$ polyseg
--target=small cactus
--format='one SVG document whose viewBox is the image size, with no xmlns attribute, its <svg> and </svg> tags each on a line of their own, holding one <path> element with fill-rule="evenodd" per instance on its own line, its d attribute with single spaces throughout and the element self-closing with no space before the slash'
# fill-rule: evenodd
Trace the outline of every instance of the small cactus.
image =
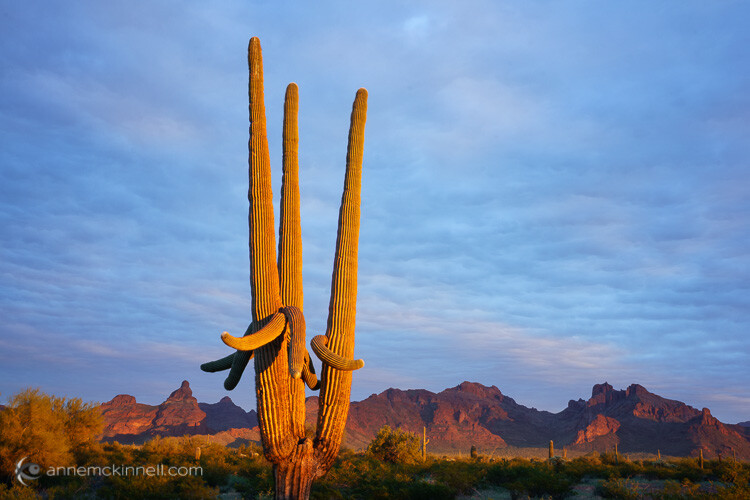
<svg viewBox="0 0 750 500">
<path fill-rule="evenodd" d="M 470 449 L 470 457 L 473 459 L 477 459 L 478 457 L 478 453 L 477 449 L 475 445 L 472 445 Z"/>
<path fill-rule="evenodd" d="M 703 451 L 701 448 L 699 451 L 699 465 L 700 469 L 703 469 L 704 467 L 704 460 Z"/>
<path fill-rule="evenodd" d="M 549 445 L 549 459 L 555 458 L 554 457 L 554 445 L 553 440 L 550 440 Z"/>
<path fill-rule="evenodd" d="M 427 452 L 426 451 L 427 445 L 430 441 L 430 440 L 426 438 L 426 428 L 427 427 L 423 426 L 423 430 L 422 451 L 422 462 L 426 461 L 427 456 Z"/>
</svg>

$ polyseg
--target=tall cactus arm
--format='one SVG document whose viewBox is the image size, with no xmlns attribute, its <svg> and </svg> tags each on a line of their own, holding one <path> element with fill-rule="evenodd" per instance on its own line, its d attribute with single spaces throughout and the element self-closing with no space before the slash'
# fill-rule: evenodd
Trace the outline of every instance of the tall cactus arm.
<svg viewBox="0 0 750 500">
<path fill-rule="evenodd" d="M 254 329 L 262 328 L 282 306 L 280 295 L 278 267 L 276 256 L 269 153 L 267 140 L 263 82 L 263 67 L 260 41 L 254 36 L 250 41 L 248 50 L 250 130 L 249 151 L 249 219 L 250 235 L 249 244 L 251 269 L 252 317 Z M 285 335 L 279 335 L 272 341 L 255 350 L 256 398 L 261 438 L 266 458 L 274 464 L 280 463 L 291 454 L 300 438 L 304 436 L 304 421 L 297 423 L 299 411 L 293 409 L 300 397 L 304 400 L 304 395 L 292 398 L 293 384 L 289 384 L 287 342 Z"/>
<path fill-rule="evenodd" d="M 298 149 L 299 140 L 298 131 L 298 86 L 294 83 L 290 83 L 286 90 L 284 108 L 283 135 L 283 164 L 280 212 L 278 274 L 279 273 L 281 301 L 283 305 L 297 307 L 301 314 L 303 308 L 302 255 L 302 246 L 300 212 Z"/>
<path fill-rule="evenodd" d="M 353 360 L 344 358 L 331 351 L 327 346 L 328 338 L 323 335 L 318 335 L 313 338 L 311 342 L 311 347 L 320 360 L 330 366 L 339 370 L 350 371 L 356 370 L 362 368 L 364 365 L 364 361 L 360 359 Z"/>
<path fill-rule="evenodd" d="M 255 333 L 251 333 L 241 337 L 235 337 L 224 331 L 221 336 L 222 341 L 227 345 L 240 351 L 252 351 L 270 342 L 280 335 L 284 330 L 286 322 L 285 315 L 281 313 L 276 313 L 266 325 Z"/>
<path fill-rule="evenodd" d="M 256 36 L 249 42 L 248 59 L 250 77 L 249 88 L 250 133 L 249 146 L 249 188 L 248 192 L 249 208 L 248 220 L 250 233 L 249 242 L 251 290 L 252 298 L 252 321 L 258 322 L 267 318 L 278 311 L 281 305 L 276 257 L 271 181 L 270 160 L 266 132 L 266 122 L 264 101 L 262 57 L 260 43 Z"/>
<path fill-rule="evenodd" d="M 345 182 L 340 211 L 326 336 L 328 340 L 327 347 L 334 353 L 346 359 L 353 358 L 355 335 L 355 324 L 357 289 L 357 263 L 359 230 L 361 181 L 364 135 L 367 106 L 367 90 L 359 89 L 353 102 L 347 152 Z M 322 380 L 317 429 L 317 450 L 321 474 L 330 468 L 339 450 L 349 407 L 352 372 L 338 370 L 324 363 L 321 376 Z"/>
</svg>

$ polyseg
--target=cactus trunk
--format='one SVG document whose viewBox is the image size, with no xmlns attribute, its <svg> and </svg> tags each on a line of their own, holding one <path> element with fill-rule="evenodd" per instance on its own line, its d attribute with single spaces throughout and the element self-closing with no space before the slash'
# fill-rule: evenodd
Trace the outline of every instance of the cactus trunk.
<svg viewBox="0 0 750 500">
<path fill-rule="evenodd" d="M 310 355 L 306 348 L 306 328 L 303 311 L 302 258 L 298 164 L 298 90 L 296 84 L 289 84 L 285 98 L 283 136 L 283 167 L 279 235 L 278 262 L 276 258 L 270 165 L 266 129 L 261 48 L 258 38 L 251 38 L 248 49 L 250 130 L 249 151 L 249 231 L 250 279 L 252 300 L 251 321 L 244 337 L 234 337 L 225 332 L 221 340 L 238 351 L 219 360 L 203 364 L 201 368 L 208 373 L 230 369 L 224 384 L 228 391 L 236 386 L 249 360 L 254 357 L 258 419 L 265 457 L 273 464 L 277 499 L 303 499 L 309 497 L 313 480 L 323 476 L 331 467 L 340 447 L 349 407 L 352 371 L 363 366 L 363 360 L 353 360 L 357 288 L 357 266 L 362 158 L 368 91 L 359 88 L 354 101 L 347 152 L 345 180 L 339 219 L 327 329 L 325 336 L 314 337 L 313 349 L 323 363 L 321 381 L 317 379 Z M 318 423 L 315 441 L 305 437 L 305 384 L 313 390 L 320 389 Z"/>
</svg>

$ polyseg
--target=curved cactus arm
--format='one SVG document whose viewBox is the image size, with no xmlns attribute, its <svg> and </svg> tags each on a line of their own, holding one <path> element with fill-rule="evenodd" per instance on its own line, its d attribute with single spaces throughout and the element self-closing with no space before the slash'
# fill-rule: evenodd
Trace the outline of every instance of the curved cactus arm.
<svg viewBox="0 0 750 500">
<path fill-rule="evenodd" d="M 340 211 L 326 335 L 328 339 L 327 346 L 330 351 L 345 359 L 352 359 L 354 349 L 357 288 L 357 269 L 363 148 L 368 95 L 366 89 L 358 89 L 353 105 L 348 140 L 344 188 Z M 322 375 L 316 438 L 316 451 L 319 457 L 320 473 L 324 473 L 331 467 L 340 447 L 349 408 L 352 372 L 338 370 L 324 363 Z"/>
<path fill-rule="evenodd" d="M 319 390 L 320 386 L 320 382 L 317 377 L 312 362 L 311 358 L 306 351 L 305 362 L 303 366 L 302 373 L 302 378 L 310 389 L 314 391 Z"/>
<path fill-rule="evenodd" d="M 272 341 L 284 331 L 286 320 L 285 315 L 281 313 L 276 313 L 266 325 L 255 333 L 251 333 L 241 337 L 235 337 L 227 332 L 223 332 L 221 336 L 222 341 L 227 345 L 240 351 L 252 351 Z"/>
<path fill-rule="evenodd" d="M 350 371 L 356 370 L 362 368 L 365 362 L 361 359 L 347 359 L 334 353 L 327 347 L 328 339 L 325 335 L 318 335 L 313 338 L 311 342 L 312 349 L 321 361 L 331 367 L 339 370 Z"/>
<path fill-rule="evenodd" d="M 223 385 L 226 390 L 233 390 L 238 384 L 247 365 L 254 355 L 253 351 L 235 351 L 234 358 L 229 373 L 226 378 Z"/>
<path fill-rule="evenodd" d="M 201 364 L 200 369 L 206 372 L 212 373 L 229 369 L 232 365 L 234 359 L 235 353 L 231 354 L 218 360 L 213 361 Z"/>
<path fill-rule="evenodd" d="M 307 353 L 305 346 L 305 332 L 306 328 L 303 314 L 301 310 L 294 306 L 288 306 L 281 309 L 286 318 L 288 327 L 291 335 L 289 359 L 290 369 L 290 373 L 293 379 L 297 379 L 301 378 L 303 366 L 305 362 L 305 356 Z"/>
</svg>

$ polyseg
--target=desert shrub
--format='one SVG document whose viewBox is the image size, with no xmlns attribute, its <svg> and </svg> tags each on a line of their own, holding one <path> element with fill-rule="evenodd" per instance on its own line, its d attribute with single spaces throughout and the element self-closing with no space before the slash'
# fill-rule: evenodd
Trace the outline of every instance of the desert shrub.
<svg viewBox="0 0 750 500">
<path fill-rule="evenodd" d="M 0 483 L 0 499 L 5 500 L 37 500 L 43 497 L 35 491 L 32 487 L 15 484 L 9 487 L 2 483 Z"/>
<path fill-rule="evenodd" d="M 146 500 L 155 499 L 170 499 L 177 498 L 194 500 L 203 499 L 215 499 L 219 493 L 218 488 L 207 487 L 200 476 L 171 477 L 165 476 L 152 477 L 140 476 L 113 476 L 106 479 L 105 483 L 97 492 L 97 497 L 112 500 L 127 500 L 135 498 Z"/>
<path fill-rule="evenodd" d="M 564 498 L 572 493 L 573 480 L 564 473 L 556 472 L 554 467 L 545 462 L 533 462 L 523 459 L 513 459 L 513 460 L 497 463 L 488 468 L 486 473 L 485 482 L 490 485 L 501 486 L 509 490 L 514 497 L 527 495 L 532 497 L 547 496 L 554 498 Z"/>
<path fill-rule="evenodd" d="M 581 481 L 585 478 L 607 478 L 614 473 L 611 468 L 601 463 L 598 454 L 596 455 L 581 457 L 565 462 L 562 467 L 566 474 L 576 483 Z"/>
<path fill-rule="evenodd" d="M 6 408 L 0 412 L 0 472 L 8 477 L 13 475 L 17 461 L 24 457 L 46 469 L 51 466 L 72 466 L 76 453 L 86 454 L 87 450 L 93 450 L 97 448 L 96 438 L 101 434 L 104 424 L 98 405 L 91 403 L 83 403 L 79 398 L 67 399 L 48 395 L 37 389 L 28 389 L 9 398 Z"/>
<path fill-rule="evenodd" d="M 274 480 L 272 472 L 272 467 L 262 454 L 255 454 L 251 453 L 244 457 L 238 457 L 239 461 L 236 473 L 242 482 L 235 489 L 243 493 L 243 497 L 249 497 L 253 498 L 263 492 L 272 490 L 274 486 Z M 233 476 L 232 481 L 237 480 Z"/>
<path fill-rule="evenodd" d="M 454 494 L 466 493 L 475 488 L 478 484 L 482 482 L 487 472 L 488 465 L 473 461 L 458 461 L 454 462 L 437 462 L 431 465 L 429 469 L 429 474 L 434 481 L 442 484 L 449 488 Z"/>
<path fill-rule="evenodd" d="M 376 436 L 369 445 L 367 449 L 367 453 L 381 460 L 392 463 L 401 464 L 406 464 L 415 463 L 421 460 L 420 447 L 419 440 L 415 434 L 398 428 L 393 430 L 387 425 L 380 429 Z"/>
<path fill-rule="evenodd" d="M 613 477 L 606 480 L 597 485 L 596 493 L 604 498 L 620 500 L 636 500 L 640 497 L 634 481 L 617 477 Z"/>
</svg>

